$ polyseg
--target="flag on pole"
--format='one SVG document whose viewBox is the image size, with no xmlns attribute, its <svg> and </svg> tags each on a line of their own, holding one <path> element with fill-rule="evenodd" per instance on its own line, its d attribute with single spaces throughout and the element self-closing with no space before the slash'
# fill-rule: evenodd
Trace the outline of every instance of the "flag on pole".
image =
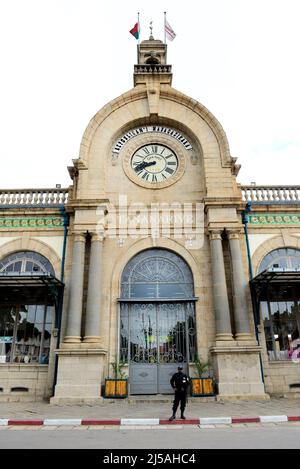
<svg viewBox="0 0 300 469">
<path fill-rule="evenodd" d="M 139 23 L 137 22 L 134 26 L 129 32 L 138 40 L 139 38 Z"/>
<path fill-rule="evenodd" d="M 176 34 L 170 25 L 166 20 L 165 22 L 165 33 L 168 40 L 173 41 L 176 36 Z"/>
</svg>

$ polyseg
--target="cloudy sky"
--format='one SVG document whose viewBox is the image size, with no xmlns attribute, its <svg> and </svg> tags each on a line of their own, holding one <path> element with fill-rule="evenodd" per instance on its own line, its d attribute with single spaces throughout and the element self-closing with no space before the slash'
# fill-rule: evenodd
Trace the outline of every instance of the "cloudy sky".
<svg viewBox="0 0 300 469">
<path fill-rule="evenodd" d="M 0 0 L 0 33 L 1 55 L 0 96 L 0 159 L 1 163 L 0 188 L 52 187 L 59 183 L 67 187 L 70 181 L 66 167 L 78 156 L 81 138 L 90 119 L 104 105 L 133 86 L 133 66 L 136 61 L 136 40 L 128 32 L 133 26 L 140 10 L 141 40 L 149 38 L 149 20 L 153 20 L 155 38 L 163 39 L 163 12 L 167 10 L 167 18 L 178 36 L 168 45 L 168 61 L 173 67 L 173 86 L 202 103 L 216 116 L 227 134 L 232 154 L 242 166 L 238 179 L 245 184 L 254 181 L 258 184 L 300 184 L 300 120 L 298 115 L 300 107 L 300 65 L 299 56 L 300 34 L 300 0 L 154 0 L 150 2 L 143 0 Z"/>
</svg>

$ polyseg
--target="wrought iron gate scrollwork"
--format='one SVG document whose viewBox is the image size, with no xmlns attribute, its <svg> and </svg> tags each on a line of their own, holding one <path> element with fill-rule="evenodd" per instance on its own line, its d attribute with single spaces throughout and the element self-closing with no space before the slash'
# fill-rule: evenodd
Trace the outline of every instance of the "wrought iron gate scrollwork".
<svg viewBox="0 0 300 469">
<path fill-rule="evenodd" d="M 183 259 L 175 253 L 160 249 L 151 249 L 140 253 L 131 260 L 125 268 L 122 276 L 120 324 L 120 359 L 129 363 L 131 386 L 131 393 L 145 393 L 167 392 L 171 390 L 169 382 L 169 374 L 176 370 L 176 364 L 181 364 L 185 367 L 193 360 L 196 352 L 196 338 L 193 280 L 191 270 Z M 155 378 L 158 382 L 155 389 Z M 164 384 L 158 381 L 165 380 Z"/>
</svg>

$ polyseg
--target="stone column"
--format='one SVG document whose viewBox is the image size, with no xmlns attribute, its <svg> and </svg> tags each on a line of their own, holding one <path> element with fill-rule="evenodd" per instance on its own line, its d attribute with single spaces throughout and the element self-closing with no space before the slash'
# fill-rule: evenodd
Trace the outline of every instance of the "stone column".
<svg viewBox="0 0 300 469">
<path fill-rule="evenodd" d="M 210 241 L 212 265 L 213 292 L 216 324 L 216 341 L 228 341 L 233 339 L 231 327 L 230 314 L 227 291 L 225 270 L 221 234 L 221 230 L 210 231 Z"/>
<path fill-rule="evenodd" d="M 101 310 L 102 273 L 102 258 L 103 236 L 93 232 L 91 242 L 90 261 L 89 268 L 88 285 L 87 306 L 86 310 L 85 331 L 84 342 L 94 343 L 98 343 L 101 341 L 100 336 Z"/>
<path fill-rule="evenodd" d="M 84 274 L 85 247 L 86 239 L 85 233 L 75 233 L 73 241 L 72 264 L 69 293 L 69 301 L 67 319 L 67 324 L 66 337 L 64 338 L 64 342 L 69 343 L 77 343 L 81 342 L 81 330 L 82 308 Z"/>
<path fill-rule="evenodd" d="M 246 294 L 247 284 L 244 273 L 242 259 L 239 235 L 239 230 L 227 230 L 227 233 L 229 241 L 230 250 L 232 266 L 233 292 L 234 313 L 236 332 L 236 340 L 248 340 L 252 338 L 251 336 L 248 312 Z"/>
</svg>

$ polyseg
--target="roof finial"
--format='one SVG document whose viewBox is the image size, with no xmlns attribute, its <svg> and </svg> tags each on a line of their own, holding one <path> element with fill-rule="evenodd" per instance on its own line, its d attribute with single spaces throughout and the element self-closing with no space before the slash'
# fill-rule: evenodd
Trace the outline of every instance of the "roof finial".
<svg viewBox="0 0 300 469">
<path fill-rule="evenodd" d="M 150 35 L 149 40 L 154 40 L 153 33 L 153 25 L 152 27 L 153 22 L 151 18 L 149 29 L 150 27 Z"/>
</svg>

